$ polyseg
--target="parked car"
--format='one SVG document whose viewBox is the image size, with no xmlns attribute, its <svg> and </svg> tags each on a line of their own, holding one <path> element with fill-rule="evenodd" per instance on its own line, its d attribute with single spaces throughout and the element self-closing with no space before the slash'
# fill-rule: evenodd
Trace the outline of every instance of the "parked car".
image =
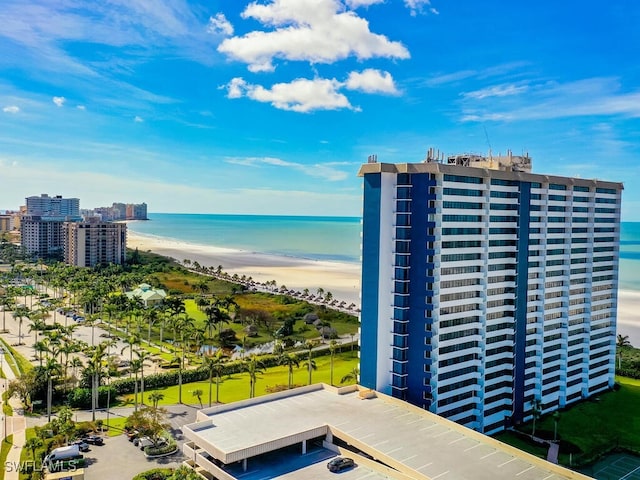
<svg viewBox="0 0 640 480">
<path fill-rule="evenodd" d="M 155 446 L 157 447 L 162 446 L 167 444 L 167 440 L 164 438 L 159 438 L 156 444 L 148 437 L 145 436 L 138 439 L 134 440 L 134 445 L 143 450 L 147 447 L 150 446 Z"/>
<path fill-rule="evenodd" d="M 86 441 L 80 439 L 69 443 L 69 445 L 77 445 L 80 452 L 87 452 L 91 449 L 90 448 L 89 444 L 85 442 Z"/>
<path fill-rule="evenodd" d="M 101 437 L 97 435 L 88 435 L 82 438 L 82 440 L 88 444 L 99 445 L 103 445 L 105 440 Z"/>
<path fill-rule="evenodd" d="M 345 469 L 350 468 L 355 466 L 353 459 L 344 457 L 337 457 L 328 462 L 327 467 L 331 472 L 339 472 Z"/>
</svg>

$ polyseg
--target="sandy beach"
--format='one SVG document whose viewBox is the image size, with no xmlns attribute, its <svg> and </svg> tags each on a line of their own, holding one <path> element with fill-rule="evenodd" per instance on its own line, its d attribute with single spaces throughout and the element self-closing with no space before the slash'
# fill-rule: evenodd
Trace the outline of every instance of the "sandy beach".
<svg viewBox="0 0 640 480">
<path fill-rule="evenodd" d="M 182 261 L 186 259 L 197 262 L 201 265 L 215 268 L 220 264 L 226 273 L 250 276 L 256 281 L 263 282 L 275 280 L 278 286 L 285 285 L 288 289 L 301 290 L 307 288 L 314 294 L 319 287 L 331 293 L 335 299 L 359 305 L 360 281 L 360 265 L 355 263 L 323 261 L 265 254 L 254 252 L 191 244 L 165 239 L 143 236 L 128 232 L 127 243 L 129 248 L 137 248 L 142 251 L 150 251 Z"/>
<path fill-rule="evenodd" d="M 180 261 L 188 259 L 209 267 L 222 265 L 225 271 L 231 274 L 246 275 L 260 282 L 276 280 L 278 286 L 285 285 L 290 289 L 302 290 L 307 287 L 313 293 L 320 287 L 332 293 L 334 298 L 359 305 L 360 273 L 360 265 L 351 263 L 320 261 L 264 254 L 253 252 L 190 244 L 181 242 L 137 235 L 128 232 L 128 246 L 168 256 Z M 640 348 L 640 291 L 620 290 L 618 302 L 618 333 L 629 336 L 631 343 Z"/>
</svg>

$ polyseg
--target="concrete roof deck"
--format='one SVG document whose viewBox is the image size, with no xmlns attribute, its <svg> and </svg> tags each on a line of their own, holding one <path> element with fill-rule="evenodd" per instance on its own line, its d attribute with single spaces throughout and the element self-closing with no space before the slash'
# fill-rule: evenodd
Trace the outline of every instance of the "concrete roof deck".
<svg viewBox="0 0 640 480">
<path fill-rule="evenodd" d="M 185 426 L 185 435 L 206 450 L 213 446 L 210 452 L 216 458 L 234 461 L 264 453 L 330 432 L 340 439 L 404 474 L 416 479 L 462 479 L 477 480 L 512 479 L 531 480 L 584 479 L 588 477 L 554 465 L 402 401 L 377 393 L 374 398 L 364 399 L 355 388 L 338 389 L 323 385 L 316 385 L 246 401 L 203 410 L 197 415 L 201 422 Z"/>
</svg>

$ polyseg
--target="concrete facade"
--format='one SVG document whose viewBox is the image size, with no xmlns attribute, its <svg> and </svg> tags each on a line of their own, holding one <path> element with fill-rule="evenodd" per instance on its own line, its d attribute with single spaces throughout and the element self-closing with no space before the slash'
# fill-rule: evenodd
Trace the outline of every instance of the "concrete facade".
<svg viewBox="0 0 640 480">
<path fill-rule="evenodd" d="M 364 180 L 361 340 L 361 384 L 391 395 L 485 433 L 497 432 L 509 424 L 530 419 L 534 409 L 549 412 L 612 387 L 614 380 L 614 366 L 622 183 L 539 175 L 525 171 L 531 166 L 528 157 L 518 157 L 517 170 L 505 162 L 495 162 L 500 168 L 475 168 L 473 156 L 449 157 L 450 164 L 431 161 L 413 164 L 366 163 L 359 171 Z M 480 156 L 484 167 L 491 163 Z"/>
<path fill-rule="evenodd" d="M 124 264 L 126 260 L 126 248 L 127 228 L 126 224 L 103 222 L 96 218 L 82 222 L 68 222 L 64 224 L 64 259 L 67 264 L 83 267 L 92 267 L 103 264 Z"/>
</svg>

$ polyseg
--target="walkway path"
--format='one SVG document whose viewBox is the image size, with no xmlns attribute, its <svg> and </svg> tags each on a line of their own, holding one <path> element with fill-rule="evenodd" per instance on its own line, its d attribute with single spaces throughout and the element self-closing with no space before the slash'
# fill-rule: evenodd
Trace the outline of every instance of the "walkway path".
<svg viewBox="0 0 640 480">
<path fill-rule="evenodd" d="M 23 409 L 21 401 L 12 396 L 8 401 L 13 410 L 13 416 L 7 416 L 3 415 L 3 428 L 2 437 L 3 439 L 10 435 L 13 435 L 12 446 L 8 453 L 5 465 L 19 465 L 21 453 L 23 447 L 26 440 L 26 421 L 23 415 Z M 2 394 L 6 391 L 9 382 L 15 379 L 16 377 L 8 362 L 9 358 L 4 352 L 1 354 L 2 360 L 0 361 L 5 378 L 3 380 Z M 18 480 L 19 477 L 17 468 L 4 468 L 4 480 Z M 3 400 L 0 400 L 0 407 L 3 406 Z"/>
</svg>

